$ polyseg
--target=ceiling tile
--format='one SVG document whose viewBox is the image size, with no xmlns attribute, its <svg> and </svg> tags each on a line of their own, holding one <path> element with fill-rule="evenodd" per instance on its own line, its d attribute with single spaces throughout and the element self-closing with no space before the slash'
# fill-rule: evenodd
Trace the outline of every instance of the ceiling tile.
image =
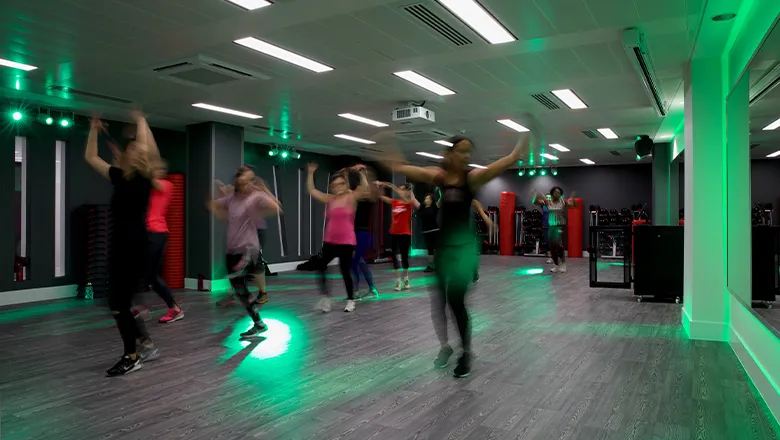
<svg viewBox="0 0 780 440">
<path fill-rule="evenodd" d="M 631 27 L 638 25 L 640 20 L 635 4 L 632 0 L 588 0 L 585 4 L 591 15 L 595 20 L 599 27 L 616 27 L 620 28 Z"/>
<path fill-rule="evenodd" d="M 686 2 L 679 0 L 655 0 L 651 1 L 641 0 L 634 0 L 638 13 L 642 22 L 655 21 L 665 19 L 686 17 Z"/>
<path fill-rule="evenodd" d="M 353 16 L 375 29 L 373 36 L 377 39 L 393 39 L 405 45 L 418 54 L 437 54 L 458 48 L 453 43 L 432 31 L 401 8 L 382 7 L 361 11 Z M 452 16 L 442 14 L 441 18 L 447 21 L 452 21 Z M 471 36 L 466 36 L 473 41 L 480 43 Z"/>
<path fill-rule="evenodd" d="M 562 78 L 566 79 L 575 77 L 584 78 L 593 76 L 593 74 L 583 63 L 575 52 L 570 49 L 563 49 L 565 50 L 547 51 L 536 54 Z"/>
<path fill-rule="evenodd" d="M 616 55 L 625 57 L 621 47 L 620 53 L 616 54 L 612 51 L 609 44 L 592 45 L 580 47 L 573 49 L 584 66 L 593 76 L 600 76 L 613 75 L 617 72 L 621 72 L 623 65 L 617 60 Z"/>
<path fill-rule="evenodd" d="M 518 70 L 522 72 L 528 77 L 532 83 L 547 83 L 555 81 L 559 81 L 563 79 L 552 67 L 545 62 L 539 54 L 535 53 L 524 53 L 506 58 Z"/>
<path fill-rule="evenodd" d="M 565 34 L 593 30 L 598 28 L 597 24 L 582 0 L 534 0 L 534 2 L 542 13 L 546 16 L 556 30 L 561 34 Z"/>
<path fill-rule="evenodd" d="M 558 32 L 532 1 L 504 0 L 485 0 L 481 3 L 519 39 L 524 40 L 529 40 L 553 36 L 558 34 Z"/>
<path fill-rule="evenodd" d="M 531 77 L 524 73 L 507 60 L 503 58 L 495 58 L 491 59 L 481 60 L 475 63 L 477 65 L 488 72 L 493 76 L 501 81 L 509 87 L 513 87 L 519 84 L 533 85 L 534 81 Z"/>
</svg>

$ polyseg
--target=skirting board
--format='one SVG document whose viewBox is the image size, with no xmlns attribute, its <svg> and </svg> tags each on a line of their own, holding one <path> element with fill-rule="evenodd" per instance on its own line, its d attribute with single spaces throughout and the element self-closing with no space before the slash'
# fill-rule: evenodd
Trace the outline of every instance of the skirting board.
<svg viewBox="0 0 780 440">
<path fill-rule="evenodd" d="M 780 394 L 776 391 L 752 356 L 745 347 L 743 340 L 739 334 L 735 332 L 730 326 L 731 340 L 731 347 L 734 352 L 745 369 L 749 379 L 751 380 L 769 409 L 772 413 L 776 420 L 780 421 Z"/>
<path fill-rule="evenodd" d="M 52 300 L 70 298 L 75 298 L 78 294 L 76 285 L 64 285 L 58 286 L 17 290 L 13 290 L 0 293 L 0 306 L 6 306 L 10 305 Z"/>
<path fill-rule="evenodd" d="M 306 261 L 296 261 L 294 262 L 289 262 L 269 264 L 268 267 L 271 272 L 287 272 L 296 270 L 297 266 Z M 210 291 L 221 291 L 226 290 L 230 287 L 229 280 L 225 279 L 219 280 L 203 280 L 204 288 Z M 198 281 L 194 278 L 185 278 L 185 288 L 191 290 L 197 290 L 198 286 Z M 338 264 L 338 260 L 334 259 L 328 266 L 333 266 Z"/>
<path fill-rule="evenodd" d="M 692 321 L 685 308 L 686 307 L 682 307 L 682 324 L 690 339 L 695 340 L 715 341 L 722 342 L 727 342 L 725 333 L 726 329 L 726 324 L 724 323 L 704 321 Z"/>
</svg>

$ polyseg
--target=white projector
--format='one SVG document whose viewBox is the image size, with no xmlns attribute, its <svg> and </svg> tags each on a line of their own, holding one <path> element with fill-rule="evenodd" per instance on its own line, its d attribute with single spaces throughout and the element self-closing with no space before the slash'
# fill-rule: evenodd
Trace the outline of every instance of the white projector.
<svg viewBox="0 0 780 440">
<path fill-rule="evenodd" d="M 430 124 L 435 122 L 435 113 L 421 106 L 411 106 L 413 107 L 402 108 L 394 110 L 392 114 L 392 121 L 401 125 L 415 125 Z"/>
</svg>

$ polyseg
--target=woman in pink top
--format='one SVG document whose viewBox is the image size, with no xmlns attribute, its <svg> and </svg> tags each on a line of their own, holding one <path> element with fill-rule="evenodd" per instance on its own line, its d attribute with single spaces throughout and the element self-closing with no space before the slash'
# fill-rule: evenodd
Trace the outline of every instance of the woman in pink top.
<svg viewBox="0 0 780 440">
<path fill-rule="evenodd" d="M 326 205 L 326 223 L 322 251 L 322 258 L 318 269 L 320 286 L 323 296 L 318 304 L 318 308 L 325 312 L 331 311 L 331 301 L 328 289 L 326 275 L 327 267 L 334 258 L 338 258 L 341 274 L 344 281 L 348 297 L 345 312 L 352 312 L 355 308 L 353 283 L 350 271 L 351 261 L 356 245 L 356 237 L 354 229 L 354 219 L 358 200 L 368 196 L 370 192 L 368 184 L 365 166 L 359 165 L 355 166 L 352 170 L 359 172 L 361 177 L 361 184 L 356 190 L 351 191 L 345 175 L 337 172 L 330 180 L 328 195 L 316 189 L 314 185 L 314 173 L 319 165 L 310 162 L 308 169 L 307 187 L 309 193 L 312 197 Z"/>
</svg>

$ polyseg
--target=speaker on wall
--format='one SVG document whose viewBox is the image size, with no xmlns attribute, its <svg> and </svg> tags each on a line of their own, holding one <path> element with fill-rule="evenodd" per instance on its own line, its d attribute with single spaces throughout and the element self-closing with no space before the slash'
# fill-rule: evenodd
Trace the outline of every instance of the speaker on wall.
<svg viewBox="0 0 780 440">
<path fill-rule="evenodd" d="M 634 145 L 635 149 L 635 152 L 638 158 L 643 158 L 651 154 L 653 150 L 654 144 L 651 138 L 647 135 L 641 135 L 637 137 Z"/>
</svg>

